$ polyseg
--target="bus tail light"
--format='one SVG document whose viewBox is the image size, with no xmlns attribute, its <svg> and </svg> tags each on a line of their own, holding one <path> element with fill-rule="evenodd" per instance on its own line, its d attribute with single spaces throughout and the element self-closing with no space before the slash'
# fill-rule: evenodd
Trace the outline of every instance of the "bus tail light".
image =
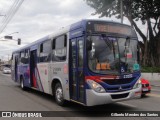
<svg viewBox="0 0 160 120">
<path fill-rule="evenodd" d="M 101 85 L 96 82 L 92 80 L 87 80 L 87 82 L 92 89 L 96 92 L 100 93 L 104 93 L 105 91 L 105 90 Z"/>
</svg>

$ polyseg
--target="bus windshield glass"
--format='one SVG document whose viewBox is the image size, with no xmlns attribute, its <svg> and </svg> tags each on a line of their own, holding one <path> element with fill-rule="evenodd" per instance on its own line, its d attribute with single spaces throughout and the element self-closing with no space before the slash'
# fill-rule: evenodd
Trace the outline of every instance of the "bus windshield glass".
<svg viewBox="0 0 160 120">
<path fill-rule="evenodd" d="M 91 44 L 91 48 L 92 49 L 88 50 L 88 65 L 90 70 L 97 73 L 108 74 L 112 74 L 127 73 L 131 73 L 135 71 L 135 70 L 139 70 L 138 66 L 136 69 L 137 61 L 137 40 L 123 38 L 109 37 L 101 35 L 96 35 L 98 36 L 88 36 L 88 40 L 92 41 Z"/>
</svg>

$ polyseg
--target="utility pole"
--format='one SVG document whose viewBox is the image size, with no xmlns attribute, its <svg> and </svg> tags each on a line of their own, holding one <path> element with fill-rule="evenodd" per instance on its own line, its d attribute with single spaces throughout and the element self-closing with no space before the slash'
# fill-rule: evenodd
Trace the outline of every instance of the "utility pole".
<svg viewBox="0 0 160 120">
<path fill-rule="evenodd" d="M 120 10 L 121 14 L 120 12 L 121 16 L 121 22 L 123 25 L 123 0 L 120 0 Z"/>
</svg>

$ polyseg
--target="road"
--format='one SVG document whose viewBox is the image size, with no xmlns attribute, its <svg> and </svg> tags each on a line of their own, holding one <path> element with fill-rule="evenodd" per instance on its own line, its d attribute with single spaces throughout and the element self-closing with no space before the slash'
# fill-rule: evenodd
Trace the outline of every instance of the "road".
<svg viewBox="0 0 160 120">
<path fill-rule="evenodd" d="M 82 119 L 91 119 L 91 118 L 86 116 L 91 116 L 90 113 L 84 112 L 84 110 L 91 111 L 95 111 L 94 114 L 105 116 L 107 110 L 108 111 L 156 111 L 160 111 L 160 87 L 156 87 L 152 86 L 152 92 L 145 97 L 140 99 L 137 99 L 126 101 L 104 105 L 92 107 L 86 107 L 73 103 L 69 102 L 65 107 L 58 106 L 53 99 L 53 97 L 49 95 L 33 90 L 22 91 L 20 87 L 17 83 L 14 83 L 11 79 L 10 75 L 8 75 L 0 73 L 0 111 L 63 111 L 64 115 L 66 113 L 68 114 L 67 110 L 68 111 L 80 111 L 72 114 L 78 117 L 70 117 L 72 118 L 64 117 L 58 117 L 58 119 Z M 143 118 L 137 117 L 141 120 L 146 119 L 150 120 L 151 119 L 158 119 L 155 117 L 147 117 L 149 118 L 141 117 Z M 123 118 L 119 117 L 121 118 L 116 117 L 117 119 L 121 119 L 124 120 L 129 118 L 127 117 Z M 114 119 L 114 117 L 109 117 L 106 119 Z M 79 116 L 84 116 L 81 118 L 79 118 Z M 106 117 L 102 118 L 105 119 L 105 118 Z M 101 112 L 96 112 L 99 111 Z M 50 119 L 52 118 L 47 118 Z"/>
</svg>

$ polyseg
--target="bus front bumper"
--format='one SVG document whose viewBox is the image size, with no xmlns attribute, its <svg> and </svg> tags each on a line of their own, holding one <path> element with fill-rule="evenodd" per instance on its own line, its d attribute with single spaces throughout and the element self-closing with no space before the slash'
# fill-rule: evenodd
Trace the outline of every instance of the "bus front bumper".
<svg viewBox="0 0 160 120">
<path fill-rule="evenodd" d="M 121 101 L 123 101 L 136 98 L 140 98 L 141 96 L 141 86 L 140 88 L 134 89 L 127 91 L 112 93 L 98 93 L 91 89 L 87 89 L 86 92 L 86 106 L 90 106 L 99 105 L 111 103 Z"/>
</svg>

